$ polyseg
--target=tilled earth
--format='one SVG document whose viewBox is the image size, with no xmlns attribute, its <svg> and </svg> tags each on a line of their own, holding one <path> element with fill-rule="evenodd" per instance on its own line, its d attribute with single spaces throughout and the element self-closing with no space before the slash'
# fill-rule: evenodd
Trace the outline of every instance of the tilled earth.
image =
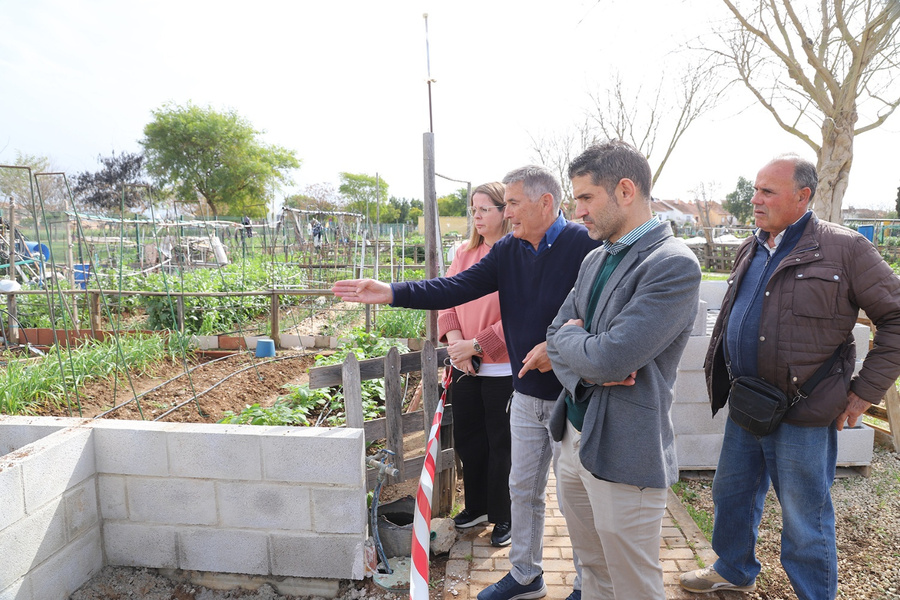
<svg viewBox="0 0 900 600">
<path fill-rule="evenodd" d="M 870 476 L 838 479 L 831 488 L 836 518 L 839 585 L 838 598 L 842 600 L 900 600 L 900 455 L 876 446 Z M 767 497 L 756 552 L 762 567 L 756 592 L 748 594 L 721 593 L 722 597 L 768 600 L 787 600 L 796 598 L 779 560 L 781 525 L 780 507 L 771 488 Z M 685 482 L 692 493 L 688 501 L 691 505 L 712 515 L 711 482 L 694 480 Z"/>
</svg>

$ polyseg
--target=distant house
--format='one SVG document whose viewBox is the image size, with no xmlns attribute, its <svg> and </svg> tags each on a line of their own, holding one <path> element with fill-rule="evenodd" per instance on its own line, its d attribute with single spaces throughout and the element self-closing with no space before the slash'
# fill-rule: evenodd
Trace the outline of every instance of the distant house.
<svg viewBox="0 0 900 600">
<path fill-rule="evenodd" d="M 883 210 L 862 208 L 856 208 L 850 205 L 850 207 L 842 209 L 842 217 L 844 221 L 862 219 L 885 219 L 886 217 L 887 211 Z"/>
<path fill-rule="evenodd" d="M 689 202 L 678 200 L 667 200 L 653 199 L 651 205 L 652 210 L 662 220 L 668 220 L 678 224 L 700 226 L 699 209 L 696 202 Z M 737 220 L 717 201 L 708 201 L 710 225 L 714 227 L 721 226 L 733 226 Z"/>
</svg>

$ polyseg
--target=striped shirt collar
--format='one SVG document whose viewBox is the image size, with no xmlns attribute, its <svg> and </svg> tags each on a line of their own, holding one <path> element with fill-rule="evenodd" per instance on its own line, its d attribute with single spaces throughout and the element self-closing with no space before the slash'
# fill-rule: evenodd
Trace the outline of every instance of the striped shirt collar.
<svg viewBox="0 0 900 600">
<path fill-rule="evenodd" d="M 607 240 L 603 242 L 604 249 L 610 254 L 615 255 L 621 252 L 633 244 L 645 234 L 656 226 L 661 222 L 655 217 L 654 217 L 624 235 L 615 242 L 610 242 Z"/>
</svg>

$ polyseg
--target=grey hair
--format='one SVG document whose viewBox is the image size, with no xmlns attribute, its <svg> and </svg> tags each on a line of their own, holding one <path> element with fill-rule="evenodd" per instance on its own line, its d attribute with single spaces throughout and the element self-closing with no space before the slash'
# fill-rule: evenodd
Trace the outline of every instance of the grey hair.
<svg viewBox="0 0 900 600">
<path fill-rule="evenodd" d="M 536 201 L 543 195 L 548 193 L 552 195 L 554 211 L 559 211 L 562 199 L 562 192 L 560 184 L 556 177 L 545 167 L 537 165 L 529 165 L 512 170 L 506 174 L 501 183 L 508 185 L 522 181 L 525 193 L 532 202 Z"/>
<path fill-rule="evenodd" d="M 811 203 L 817 189 L 818 179 L 816 168 L 814 164 L 795 153 L 786 153 L 776 157 L 772 162 L 784 161 L 793 163 L 794 169 L 793 180 L 797 190 L 805 188 L 809 188 L 811 192 L 809 199 Z"/>
</svg>

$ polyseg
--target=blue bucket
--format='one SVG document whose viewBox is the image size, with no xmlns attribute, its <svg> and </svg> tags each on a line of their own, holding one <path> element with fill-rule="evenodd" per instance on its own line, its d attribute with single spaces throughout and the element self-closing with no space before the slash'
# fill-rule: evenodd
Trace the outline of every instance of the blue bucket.
<svg viewBox="0 0 900 600">
<path fill-rule="evenodd" d="M 86 289 L 90 273 L 90 263 L 85 264 L 74 264 L 73 266 L 75 283 L 82 289 Z"/>
<path fill-rule="evenodd" d="M 259 339 L 257 342 L 255 356 L 259 358 L 274 357 L 275 355 L 275 345 L 273 340 L 269 339 Z"/>
</svg>

